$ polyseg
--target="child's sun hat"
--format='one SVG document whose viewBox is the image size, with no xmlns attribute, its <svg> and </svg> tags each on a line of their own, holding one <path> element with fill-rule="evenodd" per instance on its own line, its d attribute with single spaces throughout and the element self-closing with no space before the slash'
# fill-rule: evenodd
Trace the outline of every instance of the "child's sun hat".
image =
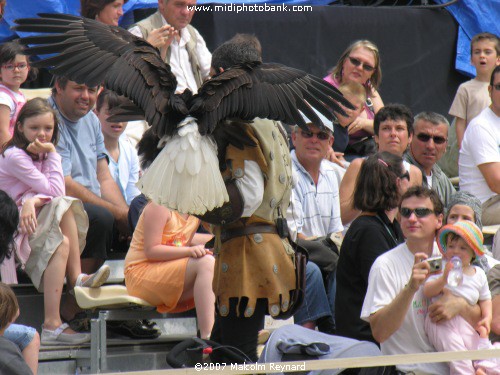
<svg viewBox="0 0 500 375">
<path fill-rule="evenodd" d="M 439 232 L 437 236 L 437 241 L 440 252 L 444 255 L 446 252 L 447 242 L 447 238 L 450 233 L 454 233 L 462 238 L 474 252 L 478 257 L 484 255 L 483 240 L 484 240 L 482 232 L 476 224 L 470 221 L 460 221 L 453 224 L 449 224 L 444 226 Z"/>
</svg>

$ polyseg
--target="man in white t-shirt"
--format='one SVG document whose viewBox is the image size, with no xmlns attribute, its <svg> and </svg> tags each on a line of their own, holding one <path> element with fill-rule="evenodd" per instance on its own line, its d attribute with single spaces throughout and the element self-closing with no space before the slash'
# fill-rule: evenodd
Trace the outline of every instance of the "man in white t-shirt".
<svg viewBox="0 0 500 375">
<path fill-rule="evenodd" d="M 486 108 L 475 118 L 471 121 L 465 132 L 459 157 L 459 173 L 461 190 L 470 192 L 477 196 L 482 204 L 482 222 L 486 225 L 500 224 L 500 66 L 497 66 L 493 71 L 488 89 L 492 102 L 490 106 Z"/>
<path fill-rule="evenodd" d="M 378 257 L 372 267 L 370 272 L 367 291 L 361 313 L 361 318 L 369 322 L 375 339 L 381 344 L 382 353 L 386 355 L 435 352 L 424 331 L 424 319 L 427 312 L 433 321 L 439 323 L 460 314 L 474 326 L 480 317 L 480 310 L 477 305 L 471 306 L 462 298 L 454 296 L 447 292 L 439 301 L 428 306 L 421 287 L 429 274 L 429 264 L 423 260 L 439 253 L 434 241 L 436 231 L 441 227 L 443 219 L 443 205 L 435 191 L 421 186 L 411 187 L 403 196 L 400 208 L 402 230 L 406 238 L 406 242 Z M 396 366 L 399 371 L 408 372 L 412 371 L 419 374 L 446 374 L 450 372 L 447 363 L 416 363 Z"/>
</svg>

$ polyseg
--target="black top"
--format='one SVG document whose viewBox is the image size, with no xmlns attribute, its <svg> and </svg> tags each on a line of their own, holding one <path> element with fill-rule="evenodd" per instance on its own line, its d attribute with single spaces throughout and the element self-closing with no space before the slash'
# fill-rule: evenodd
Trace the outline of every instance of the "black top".
<svg viewBox="0 0 500 375">
<path fill-rule="evenodd" d="M 378 256 L 404 242 L 404 237 L 399 224 L 396 219 L 392 224 L 384 212 L 380 212 L 374 216 L 364 215 L 360 216 L 353 221 L 347 232 L 343 241 L 338 262 L 336 279 L 337 285 L 335 303 L 335 318 L 338 335 L 361 340 L 376 342 L 372 335 L 369 323 L 360 319 L 361 311 L 368 284 L 369 273 L 372 265 Z"/>
</svg>

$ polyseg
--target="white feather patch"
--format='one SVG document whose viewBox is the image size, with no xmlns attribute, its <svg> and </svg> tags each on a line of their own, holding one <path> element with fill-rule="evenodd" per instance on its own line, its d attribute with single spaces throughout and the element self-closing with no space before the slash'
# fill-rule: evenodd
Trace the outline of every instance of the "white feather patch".
<svg viewBox="0 0 500 375">
<path fill-rule="evenodd" d="M 198 126 L 193 118 L 189 117 L 179 124 L 180 129 L 176 135 L 161 140 L 160 144 L 166 144 L 160 153 L 138 182 L 137 186 L 147 198 L 157 203 L 182 213 L 201 215 L 223 205 L 229 198 L 225 185 L 219 170 L 217 155 L 217 147 L 215 141 L 209 136 L 202 136 L 198 131 Z"/>
</svg>

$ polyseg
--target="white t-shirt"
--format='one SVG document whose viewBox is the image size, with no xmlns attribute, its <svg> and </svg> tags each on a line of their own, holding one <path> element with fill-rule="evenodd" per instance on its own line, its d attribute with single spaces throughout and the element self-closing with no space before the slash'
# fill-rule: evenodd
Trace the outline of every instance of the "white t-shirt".
<svg viewBox="0 0 500 375">
<path fill-rule="evenodd" d="M 444 286 L 448 289 L 455 295 L 463 298 L 471 305 L 476 305 L 480 301 L 491 299 L 491 294 L 488 285 L 486 274 L 480 267 L 474 266 L 475 274 L 471 276 L 464 274 L 462 283 L 456 287 L 452 287 L 448 285 Z M 426 281 L 434 280 L 442 276 L 442 274 L 435 275 L 431 275 Z M 441 297 L 437 296 L 432 299 L 433 302 Z"/>
<path fill-rule="evenodd" d="M 492 197 L 497 194 L 489 189 L 485 179 L 477 166 L 482 164 L 494 162 L 500 162 L 500 119 L 488 106 L 476 117 L 472 120 L 466 129 L 459 155 L 459 167 L 460 189 L 472 193 L 483 203 Z"/>
<path fill-rule="evenodd" d="M 414 263 L 414 255 L 404 243 L 379 256 L 374 263 L 369 274 L 368 287 L 361 313 L 361 319 L 368 321 L 370 316 L 391 303 L 409 281 Z M 389 337 L 386 341 L 381 344 L 381 352 L 386 355 L 435 352 L 434 348 L 430 343 L 424 330 L 424 321 L 427 310 L 427 300 L 423 294 L 422 287 L 415 294 L 401 327 Z M 449 369 L 447 363 L 419 363 L 417 364 L 397 365 L 398 369 L 406 372 L 413 371 L 417 374 L 449 374 Z M 433 255 L 440 254 L 435 244 Z"/>
</svg>

